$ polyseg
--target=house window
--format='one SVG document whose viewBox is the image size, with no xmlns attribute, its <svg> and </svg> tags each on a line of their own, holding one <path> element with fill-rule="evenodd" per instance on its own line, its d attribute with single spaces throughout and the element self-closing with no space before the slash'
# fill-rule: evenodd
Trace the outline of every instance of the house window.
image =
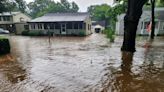
<svg viewBox="0 0 164 92">
<path fill-rule="evenodd" d="M 44 29 L 48 29 L 49 24 L 48 26 L 47 22 L 45 25 L 44 23 Z"/>
<path fill-rule="evenodd" d="M 74 25 L 74 29 L 78 29 L 78 23 L 75 23 Z"/>
<path fill-rule="evenodd" d="M 27 30 L 29 30 L 29 26 L 28 25 L 24 25 L 24 29 Z"/>
<path fill-rule="evenodd" d="M 84 27 L 83 25 L 83 28 L 86 29 L 86 23 L 83 23 Z"/>
<path fill-rule="evenodd" d="M 35 24 L 31 24 L 31 29 L 35 29 Z"/>
<path fill-rule="evenodd" d="M 3 19 L 5 21 L 10 21 L 10 17 L 8 16 L 4 16 Z"/>
<path fill-rule="evenodd" d="M 79 29 L 83 29 L 83 23 L 81 21 L 79 24 Z"/>
<path fill-rule="evenodd" d="M 61 29 L 61 25 L 59 23 L 55 23 L 55 29 Z"/>
<path fill-rule="evenodd" d="M 68 22 L 67 25 L 67 29 L 74 29 L 72 28 L 73 24 L 72 22 Z"/>
<path fill-rule="evenodd" d="M 38 24 L 38 29 L 42 29 L 42 24 Z"/>
<path fill-rule="evenodd" d="M 50 23 L 50 25 L 49 23 L 50 29 L 55 29 L 54 23 Z"/>
<path fill-rule="evenodd" d="M 90 30 L 90 25 L 88 23 L 88 30 Z"/>
</svg>

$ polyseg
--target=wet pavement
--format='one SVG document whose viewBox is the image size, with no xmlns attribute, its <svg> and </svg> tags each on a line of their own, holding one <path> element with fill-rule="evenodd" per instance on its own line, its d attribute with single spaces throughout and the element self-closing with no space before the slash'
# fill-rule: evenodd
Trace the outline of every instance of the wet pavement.
<svg viewBox="0 0 164 92">
<path fill-rule="evenodd" d="M 110 43 L 109 40 L 104 37 L 104 35 L 98 34 L 92 34 L 91 36 L 83 37 L 51 37 L 50 44 L 48 37 L 33 37 L 13 36 L 9 36 L 10 41 L 12 48 L 11 54 L 6 57 L 14 58 L 1 62 L 4 57 L 0 57 L 0 92 L 164 92 L 164 37 L 158 37 L 153 41 L 148 41 L 148 37 L 137 37 L 137 52 L 133 55 L 128 53 L 124 54 L 122 61 L 122 54 L 120 51 L 120 47 L 122 43 L 122 37 L 116 37 L 115 43 Z"/>
</svg>

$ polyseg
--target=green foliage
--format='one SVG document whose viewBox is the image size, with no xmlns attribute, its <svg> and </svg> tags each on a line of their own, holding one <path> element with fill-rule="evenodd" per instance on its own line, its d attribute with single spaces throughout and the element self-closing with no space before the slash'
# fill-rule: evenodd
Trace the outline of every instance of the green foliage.
<svg viewBox="0 0 164 92">
<path fill-rule="evenodd" d="M 114 42 L 115 25 L 117 21 L 117 15 L 121 15 L 120 14 L 125 12 L 126 8 L 126 2 L 122 2 L 124 3 L 118 3 L 113 7 L 110 6 L 106 4 L 99 5 L 95 5 L 88 7 L 88 12 L 90 12 L 92 19 L 96 21 L 100 21 L 105 20 L 106 24 L 105 27 L 106 25 L 106 30 L 103 31 L 103 33 L 107 35 L 107 38 L 109 38 L 111 42 Z"/>
<path fill-rule="evenodd" d="M 28 36 L 29 31 L 24 30 L 23 32 L 22 30 L 22 35 L 27 36 Z"/>
<path fill-rule="evenodd" d="M 20 11 L 24 13 L 26 12 L 26 2 L 23 0 L 0 0 L 0 12 L 4 12 L 15 11 Z"/>
<path fill-rule="evenodd" d="M 106 34 L 107 38 L 111 39 L 110 40 L 110 42 L 114 42 L 115 35 L 115 31 L 114 31 L 111 29 L 106 29 L 102 32 L 105 34 Z"/>
<path fill-rule="evenodd" d="M 61 2 L 56 2 L 52 0 L 34 0 L 34 2 L 30 2 L 28 5 L 28 7 L 30 10 L 30 15 L 34 18 L 39 17 L 47 13 L 51 13 L 62 12 L 78 12 L 79 8 L 77 4 L 74 2 L 69 2 L 66 0 L 61 0 Z"/>
<path fill-rule="evenodd" d="M 118 4 L 113 7 L 110 6 L 106 4 L 101 4 L 103 5 L 95 5 L 88 7 L 88 12 L 90 12 L 92 20 L 99 21 L 105 20 L 106 24 L 105 26 L 107 27 L 105 28 L 109 27 L 113 29 L 114 31 L 113 27 L 114 28 L 115 23 L 117 20 L 117 15 L 121 14 L 121 13 L 125 12 L 125 5 L 123 4 Z"/>
<path fill-rule="evenodd" d="M 79 36 L 85 36 L 86 35 L 84 31 L 80 31 L 79 34 Z"/>
<path fill-rule="evenodd" d="M 0 37 L 0 55 L 4 55 L 5 54 L 10 53 L 10 47 L 9 40 L 6 38 Z"/>
<path fill-rule="evenodd" d="M 37 31 L 29 31 L 28 34 L 28 36 L 39 36 L 39 33 L 41 32 Z"/>
<path fill-rule="evenodd" d="M 159 7 L 164 7 L 164 0 L 157 0 L 156 2 L 156 6 Z"/>
<path fill-rule="evenodd" d="M 48 33 L 42 30 L 39 30 L 35 31 L 37 30 L 27 31 L 26 30 L 22 32 L 22 35 L 27 36 L 43 36 L 48 35 Z"/>
<path fill-rule="evenodd" d="M 16 6 L 20 12 L 21 11 L 22 13 L 26 13 L 27 5 L 25 1 L 23 0 L 15 0 L 16 4 Z"/>
<path fill-rule="evenodd" d="M 110 6 L 106 4 L 101 4 L 103 5 L 95 5 L 88 7 L 88 13 L 89 11 L 93 20 L 104 20 L 109 18 L 111 16 L 107 16 L 109 15 L 109 11 L 111 11 L 111 7 Z"/>
</svg>

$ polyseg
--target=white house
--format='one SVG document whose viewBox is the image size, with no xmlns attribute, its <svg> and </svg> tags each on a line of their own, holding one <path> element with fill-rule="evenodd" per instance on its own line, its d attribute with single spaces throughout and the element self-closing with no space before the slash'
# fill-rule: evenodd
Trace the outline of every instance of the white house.
<svg viewBox="0 0 164 92">
<path fill-rule="evenodd" d="M 106 25 L 105 21 L 92 21 L 92 30 L 93 30 L 98 33 L 104 30 L 105 30 L 105 25 Z"/>
<path fill-rule="evenodd" d="M 137 32 L 138 35 L 150 35 L 150 32 L 147 31 L 147 28 L 149 24 L 151 21 L 151 10 L 143 10 L 143 13 L 139 22 Z M 164 35 L 164 8 L 155 8 L 155 35 Z M 116 34 L 119 35 L 123 35 L 124 31 L 124 18 L 125 14 L 122 14 L 117 17 L 118 19 L 118 20 L 116 24 Z"/>
</svg>

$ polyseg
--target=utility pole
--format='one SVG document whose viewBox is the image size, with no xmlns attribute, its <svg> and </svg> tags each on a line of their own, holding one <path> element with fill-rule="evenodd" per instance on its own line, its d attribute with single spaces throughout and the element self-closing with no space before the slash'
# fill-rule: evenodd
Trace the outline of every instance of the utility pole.
<svg viewBox="0 0 164 92">
<path fill-rule="evenodd" d="M 151 18 L 152 16 L 152 20 L 151 33 L 151 39 L 154 39 L 155 33 L 154 35 L 155 31 L 155 0 L 151 0 L 151 9 L 152 11 L 151 10 L 152 14 Z"/>
</svg>

